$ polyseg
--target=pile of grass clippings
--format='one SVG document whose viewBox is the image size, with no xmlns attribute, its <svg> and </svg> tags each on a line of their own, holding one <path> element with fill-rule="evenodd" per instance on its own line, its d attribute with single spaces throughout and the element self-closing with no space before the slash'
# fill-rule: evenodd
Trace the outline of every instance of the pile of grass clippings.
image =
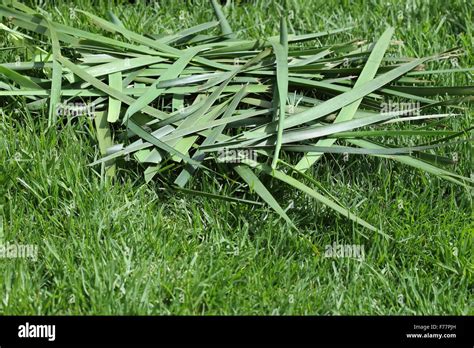
<svg viewBox="0 0 474 348">
<path fill-rule="evenodd" d="M 96 34 L 53 22 L 46 13 L 39 13 L 18 2 L 0 7 L 1 31 L 15 44 L 26 48 L 28 60 L 0 64 L 0 99 L 24 95 L 30 113 L 39 113 L 48 107 L 49 125 L 56 126 L 59 121 L 81 115 L 92 116 L 102 157 L 90 164 L 102 166 L 106 176 L 113 177 L 120 158 L 131 158 L 143 166 L 146 181 L 157 179 L 167 188 L 241 203 L 258 205 L 267 204 L 292 226 L 292 222 L 270 191 L 263 177 L 267 176 L 299 190 L 348 218 L 373 231 L 383 232 L 354 214 L 333 196 L 313 177 L 305 173 L 325 154 L 333 154 L 344 163 L 348 156 L 366 155 L 389 158 L 467 188 L 472 186 L 473 180 L 455 173 L 449 168 L 456 160 L 435 153 L 437 148 L 473 140 L 468 137 L 472 127 L 461 131 L 450 130 L 446 122 L 450 117 L 467 115 L 463 106 L 473 99 L 474 86 L 433 86 L 428 77 L 440 73 L 470 72 L 474 69 L 427 70 L 441 60 L 454 59 L 462 53 L 455 49 L 428 57 L 417 58 L 388 56 L 395 29 L 389 28 L 374 42 L 358 40 L 327 46 L 320 45 L 323 37 L 351 30 L 349 28 L 299 35 L 288 34 L 286 19 L 281 17 L 280 35 L 258 40 L 239 39 L 232 30 L 217 2 L 211 1 L 218 20 L 198 25 L 170 35 L 144 35 L 129 31 L 113 13 L 108 21 L 78 9 L 78 15 L 86 17 L 108 34 Z M 240 181 L 249 188 L 250 194 L 231 196 L 193 190 L 192 180 L 204 172 L 211 175 L 223 185 Z M 411 138 L 410 145 L 394 147 L 392 139 L 406 140 Z M 207 35 L 218 27 L 222 30 L 220 35 Z"/>
</svg>

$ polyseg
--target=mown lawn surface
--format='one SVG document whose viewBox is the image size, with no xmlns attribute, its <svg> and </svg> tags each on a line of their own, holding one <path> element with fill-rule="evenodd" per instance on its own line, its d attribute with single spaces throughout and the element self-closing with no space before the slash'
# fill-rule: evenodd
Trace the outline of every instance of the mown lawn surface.
<svg viewBox="0 0 474 348">
<path fill-rule="evenodd" d="M 99 156 L 92 121 L 85 119 L 55 127 L 47 128 L 47 112 L 42 119 L 28 114 L 23 107 L 21 98 L 0 98 L 1 106 L 15 105 L 17 112 L 0 113 L 0 218 L 4 242 L 38 245 L 38 260 L 0 259 L 0 313 L 13 315 L 30 314 L 426 314 L 473 314 L 473 246 L 472 193 L 454 185 L 392 161 L 366 156 L 350 156 L 347 162 L 340 156 L 326 156 L 311 173 L 332 193 L 366 220 L 382 228 L 393 240 L 365 230 L 308 198 L 285 187 L 273 187 L 280 201 L 300 229 L 292 230 L 270 210 L 163 191 L 158 182 L 145 185 L 140 169 L 130 164 L 123 166 L 115 183 L 103 183 L 98 168 L 86 166 Z M 311 32 L 357 24 L 353 31 L 328 38 L 325 43 L 352 38 L 375 39 L 389 25 L 396 27 L 395 37 L 404 43 L 391 49 L 409 56 L 425 56 L 458 46 L 467 52 L 457 60 L 461 67 L 473 66 L 473 10 L 469 1 L 410 1 L 402 2 L 356 1 L 313 1 L 295 0 L 286 2 L 290 11 L 289 33 Z M 70 8 L 84 9 L 105 18 L 108 9 L 112 10 L 130 30 L 145 33 L 171 32 L 214 19 L 213 9 L 207 1 L 186 2 L 168 0 L 158 4 L 120 3 L 109 7 L 106 2 L 86 1 L 49 3 L 45 8 L 56 21 L 95 31 L 99 30 Z M 240 37 L 258 37 L 278 33 L 280 6 L 275 1 L 235 1 L 224 8 L 229 21 Z M 438 150 L 447 157 L 457 153 L 459 163 L 450 169 L 466 176 L 472 175 L 472 151 L 467 143 Z M 324 257 L 325 247 L 334 243 L 363 245 L 365 260 Z M 454 75 L 439 75 L 437 83 L 447 85 L 472 85 L 472 74 L 459 73 Z M 449 122 L 452 129 L 461 130 L 472 124 L 473 108 Z M 0 62 L 13 62 L 16 54 L 4 37 L 0 35 Z M 199 183 L 200 189 L 216 193 L 219 189 L 211 177 L 203 177 Z M 440 67 L 451 68 L 452 61 L 439 63 Z"/>
</svg>

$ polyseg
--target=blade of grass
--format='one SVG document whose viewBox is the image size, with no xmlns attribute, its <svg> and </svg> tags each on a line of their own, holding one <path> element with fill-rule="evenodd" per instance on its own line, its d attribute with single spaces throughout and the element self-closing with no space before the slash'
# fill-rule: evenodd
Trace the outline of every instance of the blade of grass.
<svg viewBox="0 0 474 348">
<path fill-rule="evenodd" d="M 225 120 L 229 119 L 236 109 L 238 105 L 242 99 L 247 93 L 246 86 L 243 86 L 241 90 L 235 95 L 231 103 L 227 109 L 221 119 L 225 121 Z M 193 166 L 187 165 L 178 176 L 174 183 L 179 186 L 184 187 L 187 183 L 196 170 L 197 168 Z M 202 142 L 201 147 L 209 144 L 213 144 L 224 129 L 226 124 L 222 124 L 217 126 L 206 139 Z M 204 158 L 204 153 L 198 150 L 192 158 L 198 161 L 202 161 Z"/>
<path fill-rule="evenodd" d="M 297 229 L 291 220 L 272 195 L 260 180 L 255 174 L 248 166 L 244 165 L 239 165 L 234 167 L 234 169 L 239 176 L 248 184 L 250 189 L 256 193 L 275 211 L 293 228 Z"/>
<path fill-rule="evenodd" d="M 310 188 L 304 184 L 290 176 L 289 176 L 278 170 L 273 169 L 265 164 L 260 164 L 255 167 L 261 170 L 265 173 L 296 188 L 314 198 L 337 212 L 370 230 L 377 232 L 388 238 L 393 239 L 393 238 L 384 233 L 356 215 L 352 213 L 347 209 L 342 207 L 330 199 L 322 195 L 313 189 Z"/>
<path fill-rule="evenodd" d="M 277 82 L 276 87 L 278 91 L 278 97 L 279 105 L 278 120 L 277 137 L 275 146 L 275 150 L 271 166 L 272 168 L 276 168 L 281 147 L 283 132 L 283 123 L 285 119 L 286 102 L 288 91 L 288 36 L 286 20 L 283 16 L 280 25 L 280 41 L 278 42 L 271 40 L 276 57 Z"/>
<path fill-rule="evenodd" d="M 248 204 L 252 205 L 263 206 L 263 203 L 255 201 L 243 199 L 235 197 L 220 195 L 202 191 L 189 189 L 178 186 L 173 186 L 173 189 L 189 194 L 194 195 L 192 196 L 196 195 L 213 198 L 214 199 L 218 199 L 235 203 L 244 204 Z"/>
<path fill-rule="evenodd" d="M 15 82 L 19 85 L 23 87 L 34 89 L 43 89 L 39 85 L 34 82 L 31 78 L 20 74 L 15 71 L 8 68 L 4 66 L 0 66 L 0 73 L 9 79 Z"/>
<path fill-rule="evenodd" d="M 393 36 L 394 30 L 393 28 L 388 28 L 381 36 L 375 45 L 359 77 L 354 85 L 354 89 L 365 83 L 370 81 L 374 78 L 381 63 L 384 55 L 390 44 L 391 37 Z M 362 97 L 352 103 L 343 107 L 339 112 L 334 122 L 335 123 L 349 120 L 353 118 L 362 101 Z M 296 169 L 300 171 L 304 171 L 311 167 L 315 162 L 321 158 L 322 154 L 315 154 L 305 155 L 296 166 Z M 336 139 L 324 139 L 317 142 L 315 146 L 332 146 Z"/>
<path fill-rule="evenodd" d="M 52 23 L 46 19 L 49 29 L 51 37 L 52 49 L 53 55 L 53 59 L 52 80 L 51 85 L 50 100 L 48 122 L 48 126 L 55 124 L 57 119 L 57 108 L 61 101 L 61 94 L 62 72 L 62 68 L 58 60 L 61 55 L 59 42 L 56 31 L 53 27 Z"/>
<path fill-rule="evenodd" d="M 108 102 L 108 108 L 107 121 L 111 123 L 115 122 L 119 119 L 120 115 L 121 107 L 121 101 L 112 97 L 109 97 Z M 109 75 L 109 86 L 122 92 L 122 76 L 121 72 L 117 72 Z"/>
</svg>

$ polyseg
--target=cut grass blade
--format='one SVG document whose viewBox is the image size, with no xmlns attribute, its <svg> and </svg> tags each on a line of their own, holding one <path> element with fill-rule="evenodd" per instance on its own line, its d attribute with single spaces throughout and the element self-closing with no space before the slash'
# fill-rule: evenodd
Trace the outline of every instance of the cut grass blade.
<svg viewBox="0 0 474 348">
<path fill-rule="evenodd" d="M 271 166 L 275 169 L 277 164 L 282 142 L 283 130 L 283 123 L 285 119 L 286 104 L 288 89 L 288 36 L 286 19 L 282 16 L 280 26 L 280 38 L 279 42 L 271 40 L 276 59 L 277 80 L 276 87 L 278 94 L 278 103 L 279 107 L 277 135 L 274 154 Z"/>
<path fill-rule="evenodd" d="M 51 37 L 52 48 L 53 58 L 53 64 L 51 85 L 50 100 L 49 108 L 48 125 L 51 126 L 56 123 L 57 117 L 57 110 L 61 100 L 62 68 L 58 61 L 59 57 L 61 56 L 60 47 L 57 34 L 55 29 L 49 20 L 45 19 L 48 25 Z"/>
<path fill-rule="evenodd" d="M 273 209 L 292 227 L 296 229 L 296 227 L 288 216 L 268 190 L 259 179 L 255 174 L 248 166 L 243 165 L 239 165 L 234 167 L 235 172 L 249 185 L 250 190 L 254 191 L 258 195 Z"/>
<path fill-rule="evenodd" d="M 461 186 L 468 187 L 466 183 L 469 182 L 474 182 L 470 179 L 437 167 L 418 159 L 408 156 L 375 155 L 376 156 L 389 158 L 398 161 L 402 163 L 432 174 L 442 178 L 456 184 Z M 372 149 L 383 149 L 384 147 L 369 141 L 361 139 L 347 139 L 347 141 L 355 145 L 359 146 L 363 148 Z"/>
<path fill-rule="evenodd" d="M 84 11 L 78 11 L 99 28 L 109 32 L 103 35 L 60 24 L 15 1 L 0 6 L 0 16 L 7 17 L 10 28 L 2 24 L 0 29 L 12 39 L 16 49 L 25 46 L 26 58 L 21 61 L 0 64 L 0 97 L 19 97 L 29 114 L 39 115 L 49 98 L 48 125 L 56 124 L 56 107 L 61 102 L 89 102 L 95 109 L 96 136 L 102 157 L 91 164 L 107 167 L 106 176 L 112 175 L 114 161 L 122 156 L 130 157 L 142 167 L 146 183 L 155 179 L 167 189 L 182 188 L 200 173 L 220 185 L 246 184 L 262 199 L 263 203 L 198 190 L 184 189 L 186 193 L 227 200 L 231 202 L 269 206 L 294 228 L 294 224 L 258 175 L 265 175 L 302 192 L 363 227 L 390 237 L 353 213 L 321 184 L 304 172 L 325 153 L 347 153 L 388 158 L 469 188 L 474 181 L 437 165 L 454 163 L 445 155 L 432 153 L 435 148 L 472 142 L 464 106 L 473 100 L 473 86 L 435 86 L 419 75 L 470 72 L 471 68 L 436 70 L 436 62 L 459 56 L 459 50 L 450 50 L 434 56 L 418 58 L 386 56 L 393 32 L 392 28 L 387 29 L 374 44 L 357 39 L 323 46 L 318 39 L 347 30 L 343 28 L 314 33 L 289 35 L 285 18 L 281 19 L 279 37 L 237 40 L 218 2 L 213 0 L 212 5 L 219 21 L 204 23 L 170 34 L 143 34 L 127 29 L 115 14 L 109 13 L 110 21 Z M 233 154 L 224 156 L 209 154 L 224 149 L 253 151 L 263 158 L 263 162 Z M 381 103 L 388 99 L 417 105 L 408 109 L 384 110 Z M 214 35 L 203 33 L 219 24 L 223 34 Z M 295 152 L 302 152 L 306 157 L 294 164 Z M 317 188 L 312 188 L 287 173 L 296 175 Z M 423 71 L 423 64 L 429 61 L 431 70 Z M 451 95 L 468 95 L 461 98 L 440 98 Z M 463 126 L 448 127 L 459 119 Z M 286 170 L 278 170 L 281 163 Z M 113 146 L 112 139 L 120 143 Z"/>
<path fill-rule="evenodd" d="M 211 3 L 213 7 L 215 13 L 219 21 L 219 22 L 221 29 L 223 35 L 228 38 L 231 39 L 235 38 L 235 36 L 231 28 L 231 27 L 226 18 L 219 3 L 215 0 L 211 0 Z"/>
<path fill-rule="evenodd" d="M 0 74 L 5 76 L 6 77 L 19 85 L 19 86 L 24 87 L 30 89 L 43 89 L 38 84 L 33 81 L 31 77 L 28 77 L 20 74 L 15 71 L 8 68 L 4 66 L 0 66 Z"/>
<path fill-rule="evenodd" d="M 278 170 L 273 169 L 270 167 L 263 164 L 260 164 L 256 167 L 261 170 L 267 174 L 290 185 L 314 198 L 330 208 L 347 217 L 357 223 L 363 226 L 372 231 L 375 231 L 383 235 L 388 238 L 392 238 L 390 237 L 373 226 L 355 215 L 348 210 L 340 206 L 336 203 L 312 189 L 305 185 L 299 181 L 289 176 Z"/>
<path fill-rule="evenodd" d="M 107 117 L 105 112 L 95 112 L 95 116 L 94 119 L 97 132 L 97 137 L 99 148 L 101 155 L 105 156 L 107 152 L 107 149 L 113 145 L 111 133 L 107 121 Z M 108 162 L 102 163 L 102 168 L 105 169 L 105 175 L 112 178 L 115 174 L 115 165 L 112 160 Z"/>
<path fill-rule="evenodd" d="M 122 124 L 125 124 L 130 117 L 147 106 L 161 94 L 165 90 L 161 88 L 157 88 L 157 85 L 161 82 L 177 78 L 187 66 L 192 58 L 198 53 L 200 49 L 194 49 L 189 49 L 165 72 L 153 83 L 143 95 L 132 104 L 128 108 L 122 121 Z"/>
</svg>

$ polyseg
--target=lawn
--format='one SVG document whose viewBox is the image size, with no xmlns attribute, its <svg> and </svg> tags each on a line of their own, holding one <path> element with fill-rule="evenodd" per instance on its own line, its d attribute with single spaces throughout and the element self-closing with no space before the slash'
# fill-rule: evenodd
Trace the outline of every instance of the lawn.
<svg viewBox="0 0 474 348">
<path fill-rule="evenodd" d="M 158 180 L 146 184 L 140 167 L 132 162 L 120 167 L 115 182 L 104 181 L 99 167 L 87 166 L 100 156 L 93 123 L 84 117 L 58 127 L 48 126 L 47 109 L 43 118 L 25 111 L 23 98 L 0 97 L 0 105 L 9 111 L 0 114 L 0 241 L 38 246 L 38 260 L 0 258 L 0 314 L 15 315 L 116 314 L 292 315 L 297 314 L 332 315 L 473 314 L 473 244 L 472 193 L 461 187 L 397 162 L 372 156 L 343 156 L 326 154 L 308 173 L 365 220 L 381 228 L 391 238 L 369 231 L 296 191 L 270 182 L 281 204 L 299 229 L 290 228 L 273 210 L 163 190 Z M 390 49 L 401 55 L 421 57 L 459 47 L 465 52 L 458 60 L 439 63 L 440 68 L 474 67 L 473 10 L 469 1 L 287 1 L 289 33 L 304 33 L 355 25 L 352 30 L 311 43 L 317 45 L 356 39 L 375 40 L 389 24 L 395 28 L 395 37 L 400 43 Z M 103 1 L 51 2 L 41 8 L 51 13 L 54 21 L 98 32 L 98 28 L 73 9 L 85 10 L 105 18 L 110 8 L 130 30 L 142 33 L 169 33 L 215 19 L 214 12 L 208 1 L 166 1 L 148 4 L 115 2 L 114 7 Z M 223 7 L 229 22 L 242 38 L 278 35 L 281 7 L 277 1 L 230 1 Z M 436 150 L 447 157 L 457 157 L 457 164 L 448 169 L 472 179 L 473 150 L 468 142 Z M 325 258 L 326 246 L 335 244 L 363 246 L 364 258 Z M 436 83 L 449 86 L 473 84 L 472 72 L 434 75 Z M 472 125 L 473 107 L 445 123 L 453 130 L 462 130 Z M 13 62 L 21 50 L 15 50 L 3 34 L 0 38 L 0 63 Z M 211 175 L 203 175 L 195 184 L 197 189 L 218 193 L 220 188 Z"/>
</svg>

